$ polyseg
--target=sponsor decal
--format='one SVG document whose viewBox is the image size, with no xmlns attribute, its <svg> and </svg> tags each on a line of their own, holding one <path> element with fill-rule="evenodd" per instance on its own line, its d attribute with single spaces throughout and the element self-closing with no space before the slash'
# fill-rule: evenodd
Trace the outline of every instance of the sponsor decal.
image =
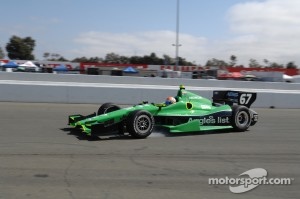
<svg viewBox="0 0 300 199">
<path fill-rule="evenodd" d="M 211 109 L 211 106 L 207 105 L 200 105 L 201 109 Z"/>
<path fill-rule="evenodd" d="M 201 125 L 209 124 L 207 125 L 214 124 L 228 124 L 230 123 L 229 118 L 230 117 L 216 117 L 216 118 L 212 116 L 208 116 L 210 117 L 206 117 L 198 119 L 189 118 L 189 121 L 187 122 L 190 122 L 194 120 L 198 120 L 200 124 Z"/>
<path fill-rule="evenodd" d="M 208 180 L 208 184 L 211 185 L 229 185 L 229 190 L 233 193 L 244 193 L 249 191 L 259 186 L 260 185 L 291 185 L 293 180 L 295 179 L 291 178 L 267 178 L 268 173 L 265 169 L 261 168 L 255 168 L 250 170 L 249 170 L 240 174 L 239 177 L 235 178 L 231 178 L 227 176 L 222 178 L 209 178 Z"/>
<path fill-rule="evenodd" d="M 229 118 L 230 117 L 218 117 L 217 119 L 219 124 L 229 124 L 230 123 Z"/>
<path fill-rule="evenodd" d="M 191 100 L 194 99 L 202 99 L 202 97 L 198 96 L 192 96 L 188 98 Z"/>
<path fill-rule="evenodd" d="M 229 97 L 238 97 L 238 93 L 236 92 L 228 92 L 227 95 Z"/>
</svg>

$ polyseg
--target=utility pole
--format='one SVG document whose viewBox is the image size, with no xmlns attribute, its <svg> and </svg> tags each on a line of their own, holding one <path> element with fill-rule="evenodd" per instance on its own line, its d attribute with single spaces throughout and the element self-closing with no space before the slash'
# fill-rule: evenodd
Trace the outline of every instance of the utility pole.
<svg viewBox="0 0 300 199">
<path fill-rule="evenodd" d="M 179 70 L 179 46 L 180 48 L 181 44 L 179 44 L 179 22 L 180 6 L 180 0 L 177 0 L 177 5 L 176 20 L 176 40 L 175 44 L 172 45 L 175 46 L 175 69 L 176 71 Z"/>
</svg>

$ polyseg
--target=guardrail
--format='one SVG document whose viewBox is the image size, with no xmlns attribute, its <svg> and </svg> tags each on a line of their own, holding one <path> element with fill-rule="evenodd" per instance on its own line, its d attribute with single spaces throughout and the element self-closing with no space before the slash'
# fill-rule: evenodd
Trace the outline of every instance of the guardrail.
<svg viewBox="0 0 300 199">
<path fill-rule="evenodd" d="M 204 97 L 211 99 L 213 90 L 242 90 L 246 91 L 257 92 L 258 96 L 256 101 L 252 107 L 256 107 L 295 108 L 300 108 L 300 84 L 286 83 L 256 82 L 209 80 L 175 79 L 154 78 L 148 77 L 104 76 L 82 75 L 71 75 L 19 73 L 12 73 L 0 72 L 0 101 L 21 102 L 35 102 L 58 103 L 84 103 L 101 104 L 105 102 L 112 102 L 120 104 L 137 104 L 144 100 L 151 102 L 163 102 L 167 96 L 174 96 L 180 84 L 185 85 L 187 90 L 191 90 L 196 93 Z"/>
</svg>

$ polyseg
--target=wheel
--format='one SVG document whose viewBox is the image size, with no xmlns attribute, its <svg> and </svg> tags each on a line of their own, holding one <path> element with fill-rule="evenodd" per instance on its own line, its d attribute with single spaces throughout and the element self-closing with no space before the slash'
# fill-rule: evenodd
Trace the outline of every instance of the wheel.
<svg viewBox="0 0 300 199">
<path fill-rule="evenodd" d="M 97 115 L 100 115 L 115 111 L 121 109 L 120 107 L 113 103 L 107 102 L 109 103 L 105 103 L 100 106 L 97 112 Z M 110 130 L 117 130 L 119 134 L 123 134 L 122 135 L 125 133 L 124 128 L 125 130 L 124 125 L 124 124 L 122 121 L 121 123 L 115 124 L 111 126 L 110 125 Z"/>
<path fill-rule="evenodd" d="M 127 129 L 130 135 L 136 138 L 142 139 L 147 137 L 152 133 L 155 121 L 154 122 L 154 118 L 148 111 L 142 110 L 136 110 L 129 114 L 127 121 Z"/>
<path fill-rule="evenodd" d="M 105 114 L 111 112 L 121 109 L 120 107 L 112 103 L 103 103 L 105 104 L 101 105 L 97 112 L 97 115 Z"/>
<path fill-rule="evenodd" d="M 251 116 L 248 108 L 244 106 L 233 106 L 232 109 L 233 114 L 232 115 L 232 124 L 233 128 L 237 131 L 246 131 L 249 127 L 251 123 Z"/>
</svg>

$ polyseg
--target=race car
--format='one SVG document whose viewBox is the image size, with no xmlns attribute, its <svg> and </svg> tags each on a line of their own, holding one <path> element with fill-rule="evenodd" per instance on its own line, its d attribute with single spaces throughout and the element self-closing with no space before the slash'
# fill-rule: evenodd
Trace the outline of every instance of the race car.
<svg viewBox="0 0 300 199">
<path fill-rule="evenodd" d="M 165 128 L 171 133 L 186 133 L 225 129 L 232 129 L 235 131 L 246 131 L 249 127 L 254 125 L 258 120 L 258 114 L 253 110 L 250 107 L 257 97 L 257 93 L 225 90 L 219 91 L 213 91 L 213 101 L 186 90 L 184 86 L 180 85 L 177 95 L 174 98 L 174 103 L 157 103 L 159 104 L 145 102 L 126 108 L 122 108 L 112 103 L 104 103 L 95 113 L 85 116 L 80 114 L 70 115 L 68 121 L 69 125 L 80 129 L 86 134 L 90 136 L 99 136 L 105 132 L 115 129 L 120 133 L 128 132 L 133 138 L 145 138 L 149 136 L 155 127 L 161 127 Z"/>
</svg>

